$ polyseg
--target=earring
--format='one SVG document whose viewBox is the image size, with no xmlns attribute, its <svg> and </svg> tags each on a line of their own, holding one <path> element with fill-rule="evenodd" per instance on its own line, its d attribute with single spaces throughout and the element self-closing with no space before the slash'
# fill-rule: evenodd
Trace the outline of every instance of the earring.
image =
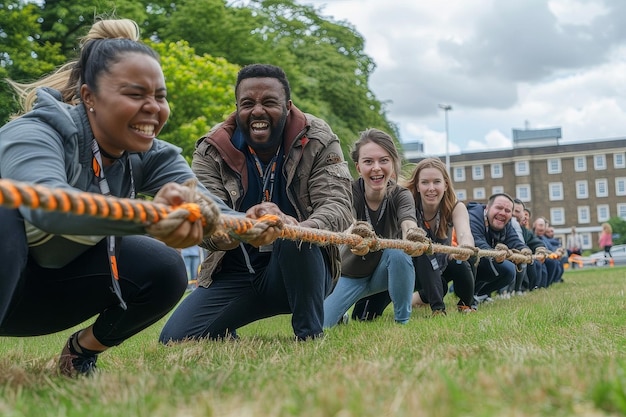
<svg viewBox="0 0 626 417">
<path fill-rule="evenodd" d="M 89 107 L 89 112 L 94 113 L 94 108 L 93 107 Z"/>
</svg>

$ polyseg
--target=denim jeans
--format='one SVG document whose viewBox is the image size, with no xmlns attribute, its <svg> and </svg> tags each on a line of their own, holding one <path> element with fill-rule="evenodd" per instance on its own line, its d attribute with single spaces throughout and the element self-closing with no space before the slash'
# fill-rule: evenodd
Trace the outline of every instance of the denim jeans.
<svg viewBox="0 0 626 417">
<path fill-rule="evenodd" d="M 409 320 L 411 313 L 411 302 L 415 279 L 415 274 L 411 257 L 403 251 L 398 249 L 385 249 L 378 265 L 370 277 L 358 278 L 353 278 L 341 276 L 334 290 L 324 301 L 324 327 L 328 328 L 334 326 L 348 309 L 361 298 L 388 290 L 394 306 L 394 315 L 396 322 L 405 323 Z"/>
</svg>

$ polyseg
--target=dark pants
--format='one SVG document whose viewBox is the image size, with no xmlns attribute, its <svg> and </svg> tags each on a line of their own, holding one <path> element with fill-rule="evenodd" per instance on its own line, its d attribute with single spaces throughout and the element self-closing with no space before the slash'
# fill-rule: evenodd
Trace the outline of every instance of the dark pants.
<svg viewBox="0 0 626 417">
<path fill-rule="evenodd" d="M 474 297 L 474 274 L 471 262 L 465 261 L 460 262 L 449 260 L 443 272 L 433 271 L 432 265 L 426 256 L 413 257 L 416 274 L 415 290 L 419 292 L 421 300 L 430 304 L 432 310 L 445 309 L 443 298 L 447 294 L 449 282 L 453 282 L 455 294 L 459 297 L 458 305 L 464 305 L 471 306 L 475 304 Z M 391 301 L 388 290 L 380 293 L 365 297 L 356 303 L 352 312 L 352 318 L 356 320 L 371 320 L 381 315 Z M 431 300 L 437 299 L 441 300 L 432 304 Z M 417 260 L 423 258 L 421 262 Z"/>
<path fill-rule="evenodd" d="M 516 273 L 516 267 L 513 262 L 506 260 L 501 263 L 497 263 L 491 258 L 481 258 L 477 270 L 476 274 L 475 295 L 480 296 L 489 295 L 493 292 L 499 289 L 507 287 L 515 281 Z"/>
<path fill-rule="evenodd" d="M 177 251 L 152 238 L 143 236 L 126 236 L 121 239 L 118 261 L 119 283 L 128 310 L 123 310 L 111 289 L 111 276 L 105 239 L 85 252 L 67 265 L 58 269 L 41 268 L 29 257 L 23 221 L 18 211 L 0 208 L 0 229 L 2 233 L 0 246 L 0 336 L 34 336 L 53 333 L 70 328 L 96 316 L 93 329 L 96 339 L 105 346 L 117 345 L 159 320 L 177 304 L 186 289 L 187 279 L 184 262 Z"/>
<path fill-rule="evenodd" d="M 323 302 L 331 288 L 331 276 L 324 252 L 320 247 L 286 240 L 277 240 L 274 244 L 271 258 L 265 270 L 253 273 L 215 274 L 212 283 L 207 287 L 199 287 L 187 296 L 174 312 L 164 327 L 160 336 L 160 342 L 179 341 L 189 338 L 221 338 L 233 333 L 237 328 L 258 320 L 276 315 L 292 313 L 292 327 L 297 338 L 302 339 L 319 336 L 323 333 Z"/>
<path fill-rule="evenodd" d="M 537 288 L 545 288 L 547 285 L 547 278 L 548 274 L 546 264 L 538 261 L 534 261 L 532 264 L 528 265 L 527 270 L 527 274 L 529 282 L 529 289 L 533 290 Z"/>
<path fill-rule="evenodd" d="M 562 263 L 560 259 L 551 259 L 549 258 L 545 260 L 545 264 L 547 269 L 548 278 L 547 279 L 547 287 L 557 282 L 562 281 L 562 276 L 564 272 L 564 268 Z"/>
</svg>

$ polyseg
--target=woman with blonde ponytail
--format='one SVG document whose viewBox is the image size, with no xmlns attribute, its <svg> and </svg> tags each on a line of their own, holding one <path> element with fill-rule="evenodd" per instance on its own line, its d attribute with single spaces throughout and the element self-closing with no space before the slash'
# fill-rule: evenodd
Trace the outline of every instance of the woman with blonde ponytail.
<svg viewBox="0 0 626 417">
<path fill-rule="evenodd" d="M 157 53 L 140 41 L 137 23 L 126 19 L 103 19 L 95 22 L 85 37 L 81 39 L 79 58 L 66 64 L 52 74 L 30 84 L 11 83 L 18 94 L 23 112 L 0 129 L 0 178 L 57 188 L 129 198 L 142 194 L 154 197 L 154 202 L 177 206 L 195 195 L 183 182 L 196 178 L 178 148 L 156 138 L 170 114 L 164 77 Z M 94 372 L 98 354 L 122 342 L 159 320 L 179 301 L 188 284 L 184 261 L 176 249 L 199 244 L 203 238 L 203 227 L 200 221 L 185 220 L 171 233 L 137 223 L 40 210 L 0 208 L 0 264 L 0 336 L 35 336 L 66 330 L 96 316 L 94 323 L 70 336 L 59 359 L 59 373 L 69 376 L 88 375 Z M 234 213 L 198 183 L 196 190 L 212 199 L 223 212 Z"/>
</svg>

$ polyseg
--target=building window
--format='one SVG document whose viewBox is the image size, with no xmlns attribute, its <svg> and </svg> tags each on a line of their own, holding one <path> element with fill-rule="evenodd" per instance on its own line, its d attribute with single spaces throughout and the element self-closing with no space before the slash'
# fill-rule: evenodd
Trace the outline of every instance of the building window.
<svg viewBox="0 0 626 417">
<path fill-rule="evenodd" d="M 593 247 L 591 236 L 591 234 L 589 233 L 581 233 L 581 235 L 583 243 L 583 249 L 589 249 Z"/>
<path fill-rule="evenodd" d="M 597 218 L 598 222 L 605 222 L 609 220 L 610 218 L 610 210 L 609 205 L 605 204 L 601 205 L 597 205 Z"/>
<path fill-rule="evenodd" d="M 472 176 L 473 180 L 483 180 L 484 178 L 484 172 L 483 165 L 476 165 L 472 167 Z"/>
<path fill-rule="evenodd" d="M 563 200 L 563 184 L 560 182 L 556 182 L 552 183 L 549 183 L 548 188 L 549 186 L 549 197 L 550 201 L 559 201 Z"/>
<path fill-rule="evenodd" d="M 626 162 L 625 153 L 618 153 L 614 154 L 613 159 L 614 168 L 626 168 Z"/>
<path fill-rule="evenodd" d="M 550 224 L 553 225 L 563 225 L 565 216 L 564 215 L 564 209 L 562 208 L 551 208 L 550 211 Z"/>
<path fill-rule="evenodd" d="M 462 189 L 458 190 L 456 190 L 456 194 L 457 198 L 459 201 L 463 201 L 467 200 L 467 195 L 466 190 Z"/>
<path fill-rule="evenodd" d="M 587 180 L 578 180 L 580 181 L 576 181 L 576 197 L 579 199 L 585 199 L 589 197 L 588 190 L 588 184 Z"/>
<path fill-rule="evenodd" d="M 518 176 L 525 176 L 530 174 L 529 162 L 527 161 L 519 161 L 515 163 L 515 175 Z"/>
<path fill-rule="evenodd" d="M 486 199 L 486 195 L 485 188 L 483 187 L 477 187 L 479 188 L 474 188 L 473 193 L 473 198 L 477 200 L 484 200 Z"/>
<path fill-rule="evenodd" d="M 492 195 L 497 194 L 505 193 L 504 192 L 504 187 L 502 186 L 493 186 L 492 189 Z"/>
<path fill-rule="evenodd" d="M 619 177 L 615 178 L 615 188 L 616 196 L 622 196 L 626 195 L 626 178 L 624 177 Z"/>
<path fill-rule="evenodd" d="M 463 167 L 454 167 L 454 181 L 456 182 L 465 181 L 465 168 Z"/>
<path fill-rule="evenodd" d="M 597 179 L 596 182 L 596 197 L 608 197 L 608 181 L 605 179 Z"/>
<path fill-rule="evenodd" d="M 577 208 L 578 214 L 578 223 L 583 224 L 591 223 L 590 222 L 590 208 L 587 206 L 581 206 Z"/>
<path fill-rule="evenodd" d="M 559 174 L 562 172 L 561 167 L 561 159 L 559 158 L 551 158 L 547 160 L 548 175 L 549 174 Z"/>
<path fill-rule="evenodd" d="M 604 170 L 607 168 L 606 163 L 606 159 L 605 155 L 594 155 L 594 169 L 597 170 Z"/>
<path fill-rule="evenodd" d="M 574 168 L 576 172 L 582 172 L 587 171 L 586 161 L 586 157 L 582 156 L 580 156 L 574 158 Z"/>
<path fill-rule="evenodd" d="M 617 214 L 621 219 L 626 220 L 626 204 L 622 203 L 618 203 L 620 204 L 617 204 Z"/>
<path fill-rule="evenodd" d="M 502 178 L 503 176 L 503 171 L 502 164 L 500 163 L 493 163 L 495 164 L 491 164 L 491 177 L 494 178 Z"/>
<path fill-rule="evenodd" d="M 528 184 L 519 184 L 521 185 L 516 185 L 516 197 L 522 201 L 525 202 L 530 202 L 531 200 L 531 192 L 530 185 Z"/>
</svg>

